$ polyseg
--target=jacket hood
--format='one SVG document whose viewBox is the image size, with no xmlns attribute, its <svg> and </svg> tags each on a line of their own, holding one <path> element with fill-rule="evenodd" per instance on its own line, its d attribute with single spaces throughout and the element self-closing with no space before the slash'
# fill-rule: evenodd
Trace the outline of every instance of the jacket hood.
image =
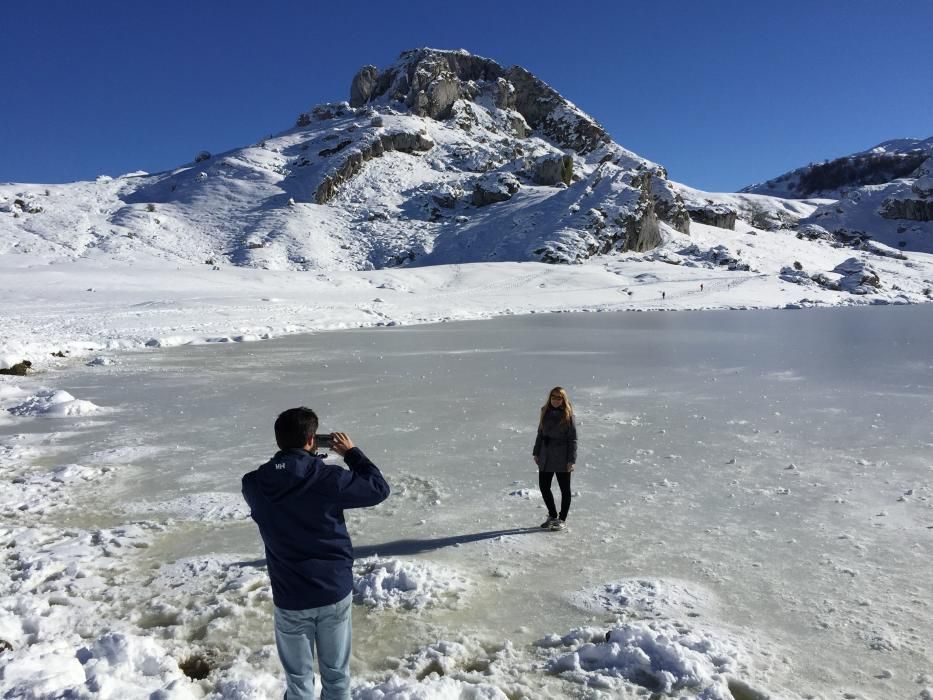
<svg viewBox="0 0 933 700">
<path fill-rule="evenodd" d="M 257 471 L 257 484 L 259 492 L 267 499 L 272 502 L 276 502 L 286 497 L 294 490 L 302 487 L 310 473 L 320 468 L 324 463 L 322 457 L 308 452 L 302 449 L 288 449 L 277 452 L 271 460 L 259 467 Z"/>
</svg>

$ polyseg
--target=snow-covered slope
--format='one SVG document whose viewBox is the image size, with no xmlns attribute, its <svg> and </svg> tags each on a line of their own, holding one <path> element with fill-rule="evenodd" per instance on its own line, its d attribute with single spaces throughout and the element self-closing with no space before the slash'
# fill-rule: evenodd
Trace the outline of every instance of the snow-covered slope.
<svg viewBox="0 0 933 700">
<path fill-rule="evenodd" d="M 871 149 L 842 158 L 798 169 L 767 182 L 745 188 L 743 192 L 787 198 L 819 197 L 827 199 L 810 216 L 801 218 L 794 225 L 809 239 L 824 238 L 857 247 L 869 241 L 896 248 L 902 251 L 933 252 L 933 137 L 925 140 L 902 139 L 885 142 Z"/>
<path fill-rule="evenodd" d="M 879 242 L 903 251 L 933 253 L 933 156 L 925 160 L 909 177 L 901 178 L 885 184 L 864 186 L 850 191 L 839 201 L 822 205 L 808 218 L 802 221 L 801 232 L 811 237 L 824 237 L 828 233 L 837 239 L 857 244 L 867 240 Z"/>
</svg>

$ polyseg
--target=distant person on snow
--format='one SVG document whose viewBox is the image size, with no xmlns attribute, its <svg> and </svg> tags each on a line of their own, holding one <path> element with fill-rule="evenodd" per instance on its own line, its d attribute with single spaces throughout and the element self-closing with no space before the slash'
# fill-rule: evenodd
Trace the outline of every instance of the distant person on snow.
<svg viewBox="0 0 933 700">
<path fill-rule="evenodd" d="M 539 471 L 539 487 L 548 511 L 548 518 L 540 525 L 543 529 L 560 530 L 564 529 L 571 502 L 571 474 L 574 470 L 577 456 L 577 435 L 572 404 L 564 388 L 556 387 L 550 391 L 547 402 L 541 407 L 536 440 L 533 449 L 533 457 Z M 555 475 L 561 492 L 561 508 L 558 514 L 551 490 L 552 482 Z"/>
<path fill-rule="evenodd" d="M 349 469 L 325 464 L 321 455 L 314 454 L 318 418 L 310 408 L 301 407 L 286 410 L 276 418 L 274 429 L 279 451 L 267 462 L 242 478 L 242 492 L 263 540 L 273 596 L 275 641 L 287 682 L 286 700 L 314 700 L 314 652 L 316 647 L 322 684 L 322 700 L 350 700 L 351 613 L 353 549 L 344 518 L 344 509 L 373 506 L 388 498 L 390 488 L 380 471 L 344 433 L 332 433 L 332 450 L 342 456 Z"/>
</svg>

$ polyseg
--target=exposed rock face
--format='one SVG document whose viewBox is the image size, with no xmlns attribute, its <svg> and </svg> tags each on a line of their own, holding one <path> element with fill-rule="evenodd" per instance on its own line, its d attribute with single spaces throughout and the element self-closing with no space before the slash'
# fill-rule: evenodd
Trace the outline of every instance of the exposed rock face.
<svg viewBox="0 0 933 700">
<path fill-rule="evenodd" d="M 379 72 L 376 66 L 368 65 L 360 69 L 354 77 L 351 84 L 350 95 L 350 105 L 353 107 L 359 107 L 367 103 L 372 95 L 373 91 L 376 86 Z"/>
<path fill-rule="evenodd" d="M 737 217 L 737 212 L 734 208 L 721 204 L 711 204 L 707 206 L 687 205 L 687 211 L 691 220 L 702 224 L 730 230 L 734 230 Z"/>
<path fill-rule="evenodd" d="M 891 197 L 886 197 L 878 211 L 885 219 L 907 219 L 911 221 L 933 221 L 933 158 L 927 158 L 914 174 L 915 179 L 908 192 L 904 194 L 898 193 Z"/>
<path fill-rule="evenodd" d="M 540 157 L 532 166 L 531 177 L 536 184 L 554 186 L 562 183 L 568 186 L 571 182 L 573 175 L 573 158 L 569 155 L 555 155 Z"/>
<path fill-rule="evenodd" d="M 539 129 L 549 138 L 565 148 L 571 148 L 581 154 L 586 154 L 609 142 L 610 138 L 606 131 L 596 122 L 570 104 L 555 90 L 523 68 L 514 65 L 506 71 L 506 77 L 515 89 L 514 101 L 515 107 L 533 129 Z"/>
<path fill-rule="evenodd" d="M 488 94 L 499 109 L 516 109 L 532 129 L 539 129 L 549 138 L 561 146 L 585 154 L 610 141 L 609 136 L 601 126 L 567 101 L 548 85 L 523 68 L 515 66 L 507 70 L 494 61 L 464 52 L 418 49 L 402 53 L 398 63 L 381 74 L 372 66 L 366 66 L 357 73 L 351 85 L 351 105 L 358 106 L 381 99 L 403 102 L 416 115 L 439 119 L 447 119 L 455 102 L 459 99 L 475 100 L 480 94 Z"/>
<path fill-rule="evenodd" d="M 606 201 L 616 204 L 613 209 L 591 209 L 588 213 L 590 224 L 586 227 L 595 233 L 595 239 L 587 251 L 589 255 L 608 253 L 615 248 L 624 251 L 644 252 L 656 247 L 662 243 L 655 205 L 656 201 L 652 194 L 652 174 L 646 171 L 638 173 L 617 170 L 610 165 L 603 165 L 594 176 L 592 187 L 595 192 L 604 187 L 617 194 L 609 196 Z"/>
<path fill-rule="evenodd" d="M 516 105 L 516 92 L 515 88 L 508 80 L 503 77 L 498 77 L 495 83 L 491 90 L 496 107 L 500 109 L 515 109 Z"/>
<path fill-rule="evenodd" d="M 933 196 L 933 157 L 924 162 L 915 174 L 916 179 L 912 185 L 912 189 L 914 193 L 923 198 L 929 197 Z"/>
<path fill-rule="evenodd" d="M 638 208 L 632 215 L 619 222 L 623 227 L 625 232 L 625 238 L 621 246 L 622 250 L 642 252 L 655 248 L 662 243 L 658 221 L 655 209 L 655 200 L 651 194 L 651 174 L 647 172 L 634 178 L 632 182 L 633 186 L 641 188 L 641 195 Z"/>
<path fill-rule="evenodd" d="M 503 74 L 502 68 L 494 61 L 463 52 L 417 49 L 401 53 L 398 63 L 380 74 L 373 66 L 367 66 L 357 74 L 351 87 L 351 104 L 358 106 L 383 97 L 390 101 L 403 102 L 415 115 L 446 120 L 455 101 L 460 98 L 471 99 L 475 96 L 467 84 L 473 82 L 490 81 L 498 85 L 498 80 Z"/>
<path fill-rule="evenodd" d="M 690 217 L 683 199 L 672 187 L 669 181 L 665 179 L 663 172 L 649 171 L 650 177 L 651 193 L 653 197 L 657 216 L 677 230 L 687 235 L 690 231 Z"/>
<path fill-rule="evenodd" d="M 31 361 L 27 360 L 24 360 L 13 365 L 9 368 L 0 368 L 0 374 L 18 376 L 26 376 L 30 370 L 32 365 Z"/>
<path fill-rule="evenodd" d="M 927 222 L 933 220 L 933 199 L 917 198 L 888 198 L 883 203 L 879 213 L 883 217 L 889 219 L 901 219 Z"/>
<path fill-rule="evenodd" d="M 913 174 L 915 179 L 907 196 L 895 196 L 886 198 L 882 203 L 879 212 L 882 217 L 889 219 L 900 219 L 927 222 L 933 221 L 933 158 L 927 158 L 917 169 Z"/>
<path fill-rule="evenodd" d="M 364 162 L 383 155 L 387 151 L 399 151 L 409 153 L 429 150 L 435 145 L 427 136 L 419 132 L 414 133 L 406 132 L 396 132 L 377 135 L 360 149 L 349 152 L 345 159 L 330 172 L 321 182 L 316 189 L 314 201 L 319 204 L 323 204 L 333 198 L 339 186 L 354 176 L 362 169 Z"/>
</svg>

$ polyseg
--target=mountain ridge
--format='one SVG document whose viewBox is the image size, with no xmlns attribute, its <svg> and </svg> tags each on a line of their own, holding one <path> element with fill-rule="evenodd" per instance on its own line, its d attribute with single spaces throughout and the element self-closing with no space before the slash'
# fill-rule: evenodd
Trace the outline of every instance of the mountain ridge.
<svg viewBox="0 0 933 700">
<path fill-rule="evenodd" d="M 819 197 L 841 199 L 850 191 L 863 186 L 885 184 L 915 172 L 925 160 L 933 155 L 933 136 L 925 139 L 905 138 L 888 140 L 866 150 L 797 168 L 763 182 L 744 187 L 739 191 L 745 193 L 764 194 L 786 198 L 806 198 Z"/>
</svg>

